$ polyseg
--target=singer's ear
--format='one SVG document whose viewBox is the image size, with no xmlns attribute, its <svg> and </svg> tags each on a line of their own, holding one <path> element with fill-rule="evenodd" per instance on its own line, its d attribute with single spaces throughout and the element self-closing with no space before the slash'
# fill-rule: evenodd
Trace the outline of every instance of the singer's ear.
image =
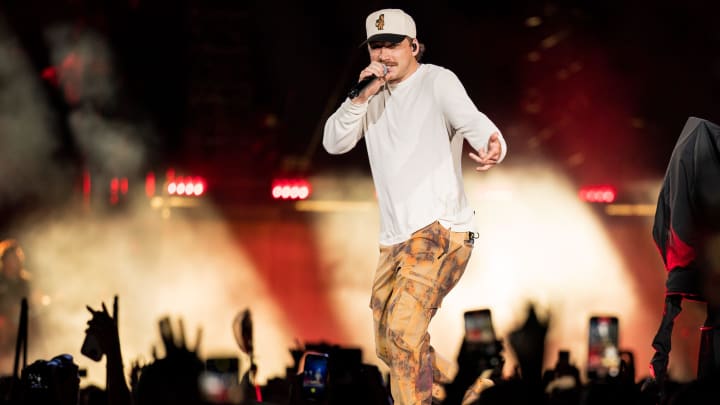
<svg viewBox="0 0 720 405">
<path fill-rule="evenodd" d="M 413 52 L 417 51 L 417 43 L 416 39 L 413 39 L 411 44 L 412 50 Z"/>
</svg>

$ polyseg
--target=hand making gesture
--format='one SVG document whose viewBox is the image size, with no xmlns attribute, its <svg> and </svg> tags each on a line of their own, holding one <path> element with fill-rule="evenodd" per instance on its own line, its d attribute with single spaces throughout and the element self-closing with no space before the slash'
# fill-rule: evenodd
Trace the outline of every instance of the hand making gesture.
<svg viewBox="0 0 720 405">
<path fill-rule="evenodd" d="M 498 163 L 502 153 L 502 146 L 499 139 L 498 133 L 493 133 L 489 138 L 486 151 L 479 149 L 476 153 L 470 152 L 468 156 L 480 165 L 475 167 L 477 171 L 486 171 L 488 170 Z"/>
</svg>

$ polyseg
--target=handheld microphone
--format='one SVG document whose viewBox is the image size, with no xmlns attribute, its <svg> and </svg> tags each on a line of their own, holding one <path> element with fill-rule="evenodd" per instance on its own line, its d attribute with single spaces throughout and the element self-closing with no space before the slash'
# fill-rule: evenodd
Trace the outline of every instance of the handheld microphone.
<svg viewBox="0 0 720 405">
<path fill-rule="evenodd" d="M 364 78 L 360 81 L 352 88 L 348 94 L 349 99 L 353 99 L 356 97 L 373 81 L 378 78 L 374 74 Z M 386 75 L 388 71 L 387 65 L 383 65 L 383 74 Z"/>
</svg>

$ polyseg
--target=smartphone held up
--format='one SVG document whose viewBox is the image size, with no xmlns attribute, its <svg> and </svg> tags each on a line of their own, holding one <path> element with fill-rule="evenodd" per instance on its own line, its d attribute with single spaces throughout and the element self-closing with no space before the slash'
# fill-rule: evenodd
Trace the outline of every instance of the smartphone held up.
<svg viewBox="0 0 720 405">
<path fill-rule="evenodd" d="M 594 380 L 600 379 L 603 380 L 616 377 L 620 374 L 621 368 L 621 354 L 619 348 L 619 329 L 618 318 L 614 316 L 592 316 L 589 321 L 588 342 L 587 374 L 589 379 Z"/>
</svg>

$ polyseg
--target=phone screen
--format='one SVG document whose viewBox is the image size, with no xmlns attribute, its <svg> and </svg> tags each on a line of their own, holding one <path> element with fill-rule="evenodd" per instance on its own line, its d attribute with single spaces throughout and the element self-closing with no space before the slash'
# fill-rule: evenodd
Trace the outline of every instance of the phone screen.
<svg viewBox="0 0 720 405">
<path fill-rule="evenodd" d="M 329 372 L 328 371 L 328 355 L 323 353 L 306 353 L 304 356 L 304 363 L 302 381 L 303 396 L 305 399 L 314 400 L 323 398 L 326 392 Z"/>
<path fill-rule="evenodd" d="M 602 379 L 615 377 L 619 374 L 621 362 L 620 353 L 618 346 L 619 335 L 618 331 L 619 327 L 617 317 L 611 316 L 592 316 L 589 322 L 589 338 L 587 370 L 589 378 L 593 379 L 598 378 Z"/>
<path fill-rule="evenodd" d="M 465 341 L 472 343 L 493 343 L 496 339 L 492 321 L 491 313 L 489 309 L 481 309 L 479 310 L 468 311 L 464 313 L 465 329 Z"/>
</svg>

